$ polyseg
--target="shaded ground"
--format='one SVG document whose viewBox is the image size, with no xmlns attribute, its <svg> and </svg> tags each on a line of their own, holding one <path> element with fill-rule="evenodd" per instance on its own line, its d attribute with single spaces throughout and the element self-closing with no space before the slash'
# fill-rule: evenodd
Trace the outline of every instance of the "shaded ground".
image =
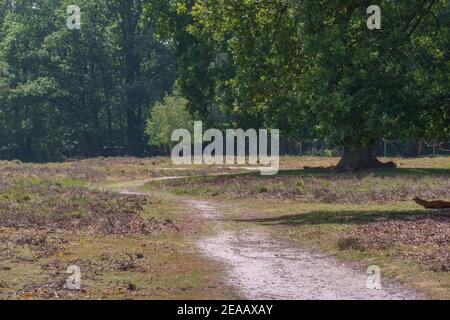
<svg viewBox="0 0 450 320">
<path fill-rule="evenodd" d="M 353 173 L 331 173 L 330 171 L 304 170 L 283 171 L 276 177 L 262 177 L 256 174 L 249 174 L 229 176 L 199 177 L 190 177 L 177 180 L 154 182 L 155 187 L 170 190 L 178 194 L 182 194 L 208 197 L 225 196 L 232 198 L 248 198 L 282 200 L 291 199 L 296 201 L 330 203 L 353 203 L 357 204 L 374 203 L 382 203 L 400 201 L 408 201 L 416 197 L 420 197 L 430 200 L 450 198 L 450 170 L 426 169 L 401 169 L 376 172 Z"/>
<path fill-rule="evenodd" d="M 412 211 L 394 211 L 390 212 L 368 211 L 328 211 L 327 210 L 265 218 L 241 219 L 235 220 L 240 222 L 255 223 L 266 225 L 292 226 L 325 225 L 345 225 L 354 227 L 346 231 L 345 236 L 341 236 L 336 244 L 339 250 L 349 250 L 366 251 L 375 249 L 387 251 L 397 247 L 404 250 L 392 253 L 395 259 L 406 260 L 419 264 L 432 271 L 439 272 L 450 272 L 450 211 L 430 212 L 422 210 Z"/>
</svg>

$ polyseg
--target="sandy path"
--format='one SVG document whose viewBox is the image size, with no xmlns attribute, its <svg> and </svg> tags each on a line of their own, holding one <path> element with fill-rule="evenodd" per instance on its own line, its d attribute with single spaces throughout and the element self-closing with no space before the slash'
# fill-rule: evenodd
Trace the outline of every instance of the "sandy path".
<svg viewBox="0 0 450 320">
<path fill-rule="evenodd" d="M 198 247 L 207 256 L 226 264 L 228 272 L 227 281 L 246 299 L 258 300 L 271 299 L 280 300 L 381 300 L 423 299 L 422 296 L 391 281 L 382 280 L 382 290 L 373 290 L 366 287 L 368 275 L 341 263 L 325 254 L 315 253 L 304 248 L 292 247 L 283 242 L 275 240 L 263 233 L 250 228 L 246 228 L 239 231 L 225 231 L 221 221 L 224 216 L 208 201 L 184 201 L 197 213 L 199 218 L 210 221 L 216 230 L 216 235 L 198 242 Z M 123 194 L 149 194 L 138 190 L 142 185 L 151 180 L 175 179 L 179 177 L 169 177 L 126 183 L 113 189 Z"/>
<path fill-rule="evenodd" d="M 103 186 L 101 189 L 105 191 L 110 191 L 119 193 L 125 195 L 147 195 L 151 194 L 147 191 L 143 191 L 141 190 L 144 186 L 146 184 L 153 181 L 163 181 L 179 179 L 184 177 L 174 176 L 169 176 L 165 177 L 157 177 L 146 179 L 141 180 L 125 181 L 119 183 L 115 183 L 111 185 Z"/>
<path fill-rule="evenodd" d="M 284 243 L 277 241 L 262 233 L 250 228 L 244 229 L 238 232 L 228 232 L 220 229 L 222 216 L 210 203 L 199 201 L 189 201 L 188 204 L 198 212 L 201 217 L 205 219 L 216 220 L 217 235 L 200 241 L 198 245 L 204 254 L 226 264 L 229 270 L 228 282 L 240 291 L 244 298 L 259 300 L 267 299 L 300 300 L 371 300 L 375 299 L 379 300 L 420 299 L 421 297 L 413 292 L 391 282 L 382 281 L 383 290 L 373 290 L 366 287 L 368 275 L 364 273 L 353 269 L 323 254 L 314 253 L 306 249 L 289 247 Z"/>
</svg>

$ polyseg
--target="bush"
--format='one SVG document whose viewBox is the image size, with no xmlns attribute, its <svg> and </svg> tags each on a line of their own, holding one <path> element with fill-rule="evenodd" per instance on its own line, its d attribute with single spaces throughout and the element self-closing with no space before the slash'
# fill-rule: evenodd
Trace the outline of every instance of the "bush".
<svg viewBox="0 0 450 320">
<path fill-rule="evenodd" d="M 193 125 L 193 121 L 191 116 L 187 109 L 188 101 L 176 92 L 174 95 L 165 97 L 163 101 L 155 104 L 151 113 L 151 116 L 147 123 L 146 133 L 149 137 L 149 144 L 163 147 L 167 153 L 176 142 L 171 142 L 171 136 L 174 130 L 179 129 L 186 129 L 192 132 Z"/>
</svg>

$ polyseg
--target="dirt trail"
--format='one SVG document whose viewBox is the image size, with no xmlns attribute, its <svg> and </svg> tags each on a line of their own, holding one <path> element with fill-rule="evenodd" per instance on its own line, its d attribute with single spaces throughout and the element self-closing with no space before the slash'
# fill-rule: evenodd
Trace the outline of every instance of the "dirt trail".
<svg viewBox="0 0 450 320">
<path fill-rule="evenodd" d="M 162 181 L 179 179 L 184 177 L 174 176 L 169 176 L 165 177 L 157 177 L 146 179 L 140 180 L 126 181 L 105 186 L 102 187 L 102 190 L 108 191 L 117 192 L 124 195 L 149 195 L 149 192 L 145 191 L 141 191 L 142 187 L 146 184 L 153 181 Z"/>
<path fill-rule="evenodd" d="M 292 247 L 261 232 L 251 228 L 246 228 L 239 231 L 225 231 L 222 222 L 223 216 L 212 203 L 205 201 L 185 201 L 186 204 L 193 208 L 200 218 L 210 221 L 215 229 L 216 235 L 198 242 L 199 249 L 207 256 L 222 262 L 227 266 L 228 271 L 227 280 L 246 299 L 262 300 L 266 299 L 293 300 L 388 300 L 423 299 L 420 295 L 393 282 L 382 280 L 383 289 L 379 290 L 373 290 L 366 287 L 368 275 L 341 263 L 331 257 L 302 248 Z M 149 194 L 138 190 L 145 182 L 141 181 L 123 185 L 114 189 L 124 194 Z"/>
<path fill-rule="evenodd" d="M 229 283 L 238 289 L 245 298 L 259 300 L 269 299 L 298 300 L 375 300 L 387 300 L 420 299 L 419 295 L 392 282 L 382 281 L 383 290 L 375 290 L 366 288 L 368 275 L 362 272 L 357 271 L 323 254 L 316 253 L 297 247 L 293 248 L 262 233 L 251 228 L 247 228 L 240 231 L 225 231 L 220 228 L 222 216 L 210 203 L 202 201 L 188 201 L 189 205 L 197 210 L 203 219 L 215 220 L 217 235 L 201 240 L 198 244 L 201 250 L 208 256 L 223 262 L 229 266 Z"/>
</svg>

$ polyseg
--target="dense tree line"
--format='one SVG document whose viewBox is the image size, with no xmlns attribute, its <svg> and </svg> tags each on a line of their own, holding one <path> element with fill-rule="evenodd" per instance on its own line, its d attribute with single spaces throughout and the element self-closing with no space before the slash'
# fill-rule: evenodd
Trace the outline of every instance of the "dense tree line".
<svg viewBox="0 0 450 320">
<path fill-rule="evenodd" d="M 145 124 L 153 106 L 171 92 L 176 79 L 179 90 L 176 101 L 181 93 L 193 118 L 205 121 L 210 126 L 222 128 L 236 127 L 249 128 L 269 127 L 281 129 L 283 137 L 295 139 L 324 138 L 332 144 L 344 147 L 342 166 L 379 166 L 370 148 L 381 139 L 449 139 L 450 132 L 450 6 L 447 0 L 376 1 L 382 10 L 382 30 L 369 30 L 366 25 L 368 7 L 373 1 L 343 0 L 150 0 L 74 1 L 52 0 L 7 2 L 0 6 L 0 156 L 39 160 L 55 159 L 73 156 L 94 156 L 116 147 L 127 154 L 142 155 L 146 141 Z M 68 4 L 78 4 L 83 11 L 82 30 L 68 30 L 65 25 L 67 15 L 65 9 Z"/>
<path fill-rule="evenodd" d="M 144 6 L 141 0 L 116 1 L 81 0 L 77 1 L 45 0 L 39 1 L 23 0 L 3 2 L 0 11 L 1 22 L 0 37 L 0 127 L 0 157 L 40 161 L 55 160 L 78 156 L 85 157 L 111 153 L 122 152 L 133 155 L 141 155 L 146 142 L 144 134 L 145 120 L 149 112 L 149 106 L 169 92 L 176 77 L 176 63 L 170 48 L 156 38 L 154 20 L 144 14 Z M 80 30 L 71 30 L 66 27 L 67 5 L 76 3 L 82 10 L 82 26 Z"/>
</svg>

